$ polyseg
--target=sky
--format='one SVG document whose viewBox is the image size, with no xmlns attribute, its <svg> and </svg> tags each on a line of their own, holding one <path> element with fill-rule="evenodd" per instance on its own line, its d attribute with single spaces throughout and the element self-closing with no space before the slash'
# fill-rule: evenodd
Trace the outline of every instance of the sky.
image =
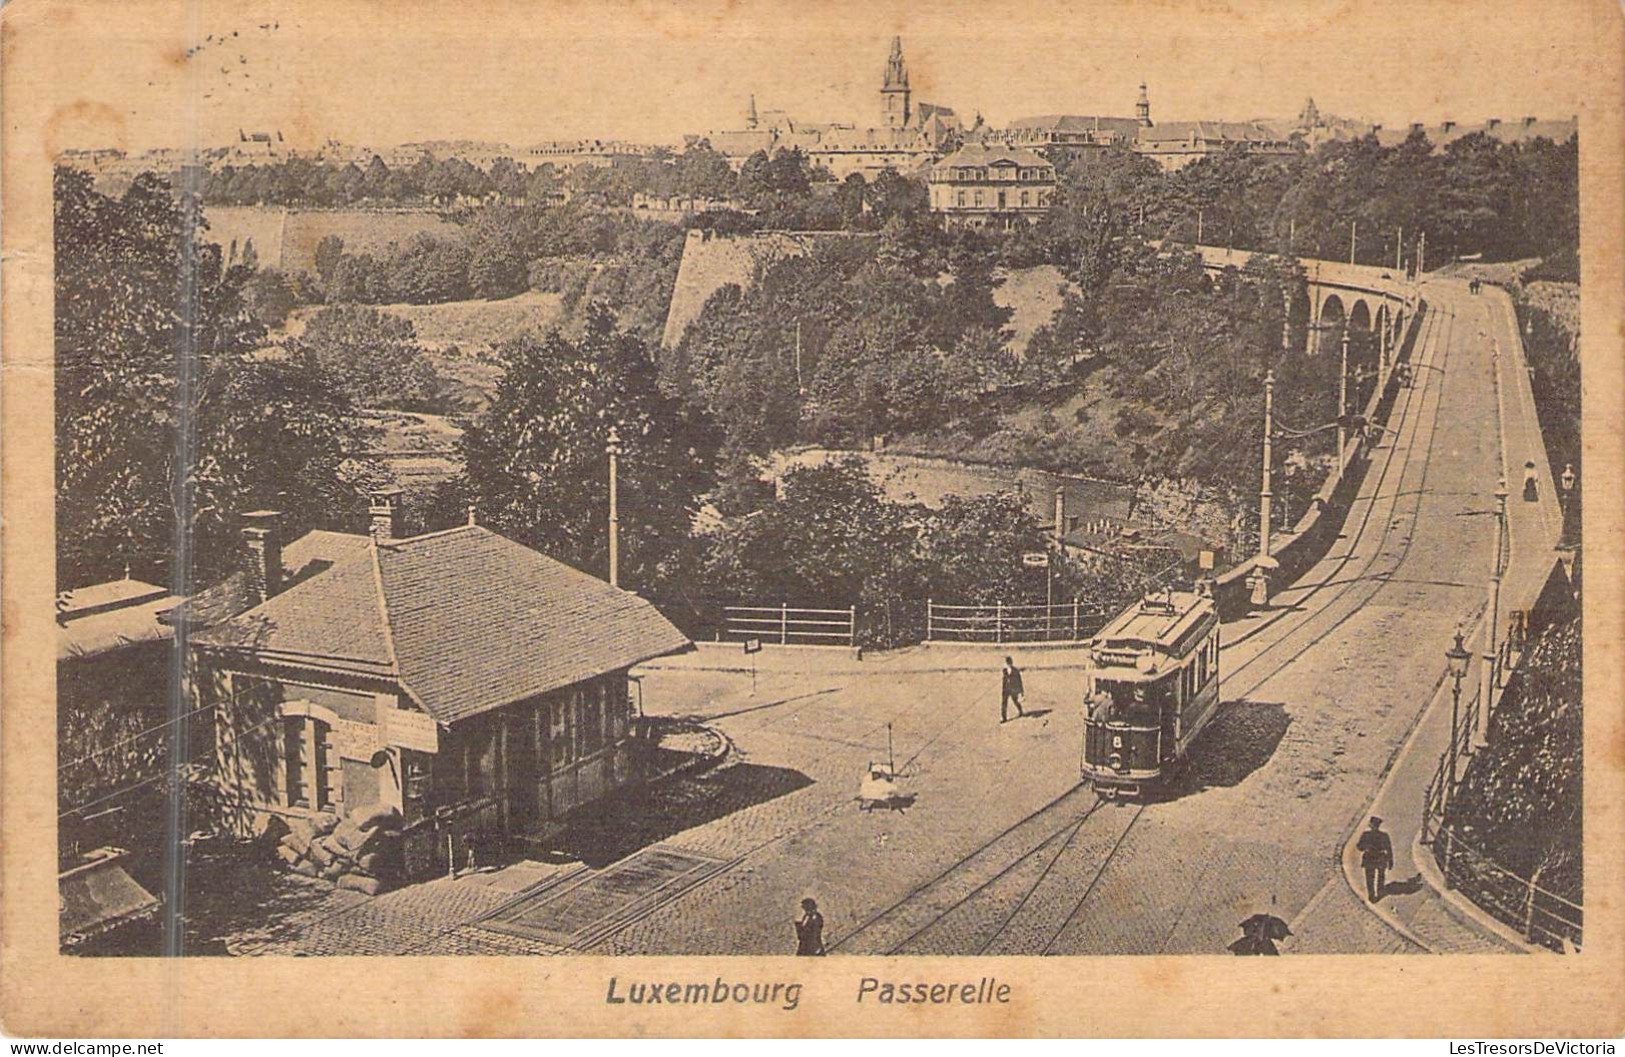
<svg viewBox="0 0 1625 1057">
<path fill-rule="evenodd" d="M 871 2 L 619 2 L 491 0 L 297 3 L 92 1 L 72 6 L 44 0 L 13 0 L 11 47 L 44 49 L 66 95 L 47 127 L 47 150 L 115 146 L 128 150 L 225 144 L 241 129 L 280 131 L 292 146 L 314 146 L 328 139 L 373 146 L 434 139 L 492 140 L 516 144 L 588 136 L 674 143 L 685 133 L 739 127 L 748 97 L 804 120 L 876 124 L 878 87 L 892 34 L 901 34 L 915 96 L 999 124 L 1019 116 L 1057 112 L 1132 116 L 1140 82 L 1148 83 L 1154 119 L 1294 116 L 1310 95 L 1323 112 L 1397 125 L 1584 113 L 1589 72 L 1573 57 L 1576 46 L 1601 30 L 1610 7 L 1576 0 L 1447 2 L 1143 0 L 1137 3 Z"/>
</svg>

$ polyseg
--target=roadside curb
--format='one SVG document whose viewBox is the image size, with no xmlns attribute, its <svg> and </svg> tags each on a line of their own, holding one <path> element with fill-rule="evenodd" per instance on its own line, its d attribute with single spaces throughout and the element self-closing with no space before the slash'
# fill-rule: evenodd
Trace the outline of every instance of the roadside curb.
<svg viewBox="0 0 1625 1057">
<path fill-rule="evenodd" d="M 1527 942 L 1510 928 L 1480 909 L 1464 896 L 1447 886 L 1432 854 L 1426 853 L 1421 841 L 1420 830 L 1413 842 L 1412 857 L 1425 882 L 1451 915 L 1465 925 L 1493 933 L 1495 938 L 1518 953 L 1537 954 L 1556 953 Z"/>
</svg>

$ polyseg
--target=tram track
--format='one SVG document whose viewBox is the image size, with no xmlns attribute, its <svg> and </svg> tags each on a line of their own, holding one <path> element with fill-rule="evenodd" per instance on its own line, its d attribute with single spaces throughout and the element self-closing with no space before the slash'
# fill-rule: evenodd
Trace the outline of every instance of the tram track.
<svg viewBox="0 0 1625 1057">
<path fill-rule="evenodd" d="M 1391 558 L 1394 571 L 1403 565 L 1415 538 L 1416 520 L 1425 497 L 1425 488 L 1431 457 L 1431 438 L 1442 393 L 1444 371 L 1450 355 L 1450 341 L 1455 321 L 1455 313 L 1442 314 L 1438 331 L 1429 331 L 1443 357 L 1437 367 L 1430 361 L 1423 367 L 1439 371 L 1439 382 L 1421 389 L 1412 438 L 1404 458 L 1389 457 L 1385 462 L 1355 535 L 1349 539 L 1346 552 L 1324 576 L 1293 599 L 1289 608 L 1249 629 L 1241 638 L 1221 645 L 1221 649 L 1234 649 L 1303 610 L 1309 600 L 1320 600 L 1320 607 L 1307 615 L 1303 623 L 1282 633 L 1224 676 L 1226 685 L 1290 643 L 1295 648 L 1285 659 L 1239 692 L 1222 684 L 1221 693 L 1230 700 L 1243 699 L 1288 665 L 1299 654 L 1323 640 L 1355 614 L 1361 606 L 1356 606 L 1308 640 L 1294 640 L 1294 635 L 1338 601 L 1368 583 L 1367 576 L 1384 556 L 1385 548 L 1398 520 L 1400 492 L 1396 489 L 1393 502 L 1386 511 L 1380 535 L 1352 576 L 1343 577 L 1360 550 L 1384 489 L 1397 464 L 1400 484 L 1413 463 L 1409 453 L 1414 451 L 1430 397 L 1434 402 L 1433 417 L 1425 426 L 1430 440 L 1424 447 L 1420 481 L 1409 493 L 1411 502 L 1404 518 L 1411 530 L 1399 552 Z M 1388 582 L 1384 578 L 1361 603 L 1376 596 Z M 1412 409 L 1408 400 L 1403 423 L 1411 423 Z M 1327 588 L 1338 588 L 1334 595 L 1321 597 Z"/>
<path fill-rule="evenodd" d="M 1440 376 L 1408 391 L 1395 442 L 1390 447 L 1345 553 L 1276 616 L 1269 617 L 1227 647 L 1234 648 L 1279 625 L 1315 601 L 1318 608 L 1239 664 L 1226 678 L 1229 682 L 1292 645 L 1291 653 L 1241 692 L 1226 697 L 1245 697 L 1292 662 L 1295 657 L 1329 636 L 1389 583 L 1384 577 L 1363 600 L 1305 641 L 1296 633 L 1312 626 L 1315 618 L 1362 586 L 1369 586 L 1368 575 L 1387 556 L 1397 571 L 1409 554 L 1424 493 L 1456 313 L 1442 310 L 1429 314 L 1417 347 L 1426 352 L 1417 365 Z M 1114 836 L 1106 826 L 1111 845 L 1091 868 L 1080 862 L 1088 884 L 1040 946 L 1012 934 L 1040 927 L 1039 919 L 1049 916 L 1054 904 L 1033 897 L 1067 873 L 1063 865 L 1092 818 L 1116 818 L 1116 810 L 1101 816 L 1099 801 L 1076 820 L 1049 828 L 1043 839 L 983 879 L 962 881 L 971 887 L 943 907 L 928 894 L 1014 832 L 1055 811 L 1060 802 L 1086 788 L 1081 785 L 1027 816 L 854 930 L 830 949 L 844 948 L 888 918 L 907 915 L 910 907 L 930 908 L 936 912 L 897 941 L 875 949 L 880 954 L 912 953 L 937 930 L 950 928 L 954 916 L 968 913 L 968 908 L 1025 865 L 1059 845 L 1010 910 L 976 948 L 976 953 L 1052 953 L 1077 920 L 1148 805 L 1139 804 Z M 1415 464 L 1412 457 L 1419 439 L 1425 437 L 1418 484 L 1408 494 L 1412 501 L 1402 512 L 1399 487 Z M 1397 554 L 1387 555 L 1387 546 L 1396 526 L 1404 522 L 1411 530 Z M 1380 510 L 1382 526 L 1373 546 L 1363 546 Z M 1381 498 L 1391 483 L 1395 489 L 1386 508 Z M 1399 449 L 1408 428 L 1408 442 Z"/>
<path fill-rule="evenodd" d="M 1300 603 L 1314 597 L 1322 589 L 1332 585 L 1351 561 L 1375 511 L 1390 472 L 1398 461 L 1401 478 L 1409 458 L 1396 460 L 1397 440 L 1388 448 L 1389 456 L 1383 463 L 1370 501 L 1361 515 L 1355 533 L 1346 552 L 1321 580 L 1309 585 L 1292 607 L 1283 609 L 1274 616 L 1263 619 L 1230 643 L 1225 644 L 1226 648 L 1239 646 L 1272 628 L 1292 615 Z M 1424 330 L 1417 343 L 1419 350 L 1429 348 L 1429 341 L 1453 325 L 1454 315 L 1429 312 L 1424 316 Z M 1420 389 L 1411 387 L 1399 419 L 1399 431 L 1403 430 L 1412 413 L 1412 402 L 1424 398 L 1434 387 L 1424 383 Z M 1391 511 L 1378 548 L 1378 554 L 1392 527 Z M 1448 331 L 1434 343 L 1448 350 Z M 1431 362 L 1417 364 L 1423 369 L 1431 368 Z M 1368 559 L 1367 569 L 1374 559 Z"/>
<path fill-rule="evenodd" d="M 1012 824 L 866 920 L 827 947 L 832 952 L 893 954 L 915 939 L 940 918 L 1008 874 L 1038 850 L 1051 844 L 1058 836 L 1083 823 L 1101 807 L 1099 800 L 1087 804 L 1076 821 L 1068 814 L 1056 825 L 1045 825 L 1047 819 L 1076 808 L 1067 808 L 1068 801 L 1087 801 L 1093 793 L 1081 782 Z M 989 878 L 978 883 L 964 876 L 980 858 L 992 859 L 976 874 L 1004 862 Z M 942 898 L 952 898 L 945 908 L 934 913 L 922 925 L 914 926 L 914 913 L 933 910 Z M 909 927 L 902 940 L 892 940 L 887 934 Z M 973 885 L 968 892 L 953 898 L 956 885 Z M 1032 836 L 1043 835 L 1036 845 L 1031 842 Z"/>
</svg>

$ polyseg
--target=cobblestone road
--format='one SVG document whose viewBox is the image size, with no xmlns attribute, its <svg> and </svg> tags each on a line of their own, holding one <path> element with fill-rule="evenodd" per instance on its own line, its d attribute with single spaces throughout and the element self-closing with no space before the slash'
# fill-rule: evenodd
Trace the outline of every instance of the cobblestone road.
<svg viewBox="0 0 1625 1057">
<path fill-rule="evenodd" d="M 788 953 L 794 949 L 793 919 L 803 896 L 819 900 L 832 953 L 1222 953 L 1245 916 L 1263 910 L 1293 922 L 1292 952 L 1393 952 L 1415 948 L 1362 907 L 1340 878 L 1340 848 L 1428 698 L 1450 627 L 1474 616 L 1483 592 L 1476 576 L 1493 527 L 1486 516 L 1497 462 L 1487 350 L 1457 330 L 1455 313 L 1444 309 L 1424 318 L 1417 386 L 1402 393 L 1399 432 L 1375 452 L 1359 498 L 1330 554 L 1263 613 L 1223 628 L 1224 707 L 1197 747 L 1189 771 L 1164 799 L 1145 807 L 1096 804 L 1079 782 L 1081 653 L 1011 650 L 1027 670 L 1028 718 L 998 722 L 999 652 L 926 649 L 860 660 L 844 652 L 772 651 L 751 656 L 714 647 L 642 672 L 644 710 L 698 721 L 727 736 L 733 751 L 719 768 L 679 778 L 606 816 L 600 867 L 649 847 L 666 846 L 718 860 L 721 872 L 585 943 L 593 954 Z M 309 911 L 293 931 L 243 942 L 240 949 L 266 953 L 557 953 L 559 948 L 478 928 L 472 922 L 513 898 L 513 886 L 465 878 L 420 885 L 372 901 Z M 913 802 L 905 810 L 864 812 L 856 804 L 857 785 L 870 762 L 894 757 Z"/>
</svg>

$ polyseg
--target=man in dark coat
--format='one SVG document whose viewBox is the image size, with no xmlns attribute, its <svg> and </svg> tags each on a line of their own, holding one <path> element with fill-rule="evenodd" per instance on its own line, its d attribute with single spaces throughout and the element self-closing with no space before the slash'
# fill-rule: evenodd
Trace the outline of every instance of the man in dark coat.
<svg viewBox="0 0 1625 1057">
<path fill-rule="evenodd" d="M 1017 709 L 1018 717 L 1025 715 L 1022 705 L 1024 690 L 1021 672 L 1014 664 L 1012 658 L 1007 655 L 1002 673 L 1001 724 L 1008 720 L 1008 707 L 1013 702 Z"/>
<path fill-rule="evenodd" d="M 1361 852 L 1369 902 L 1375 903 L 1385 891 L 1386 872 L 1393 867 L 1393 851 L 1390 836 L 1381 830 L 1382 819 L 1374 816 L 1370 820 L 1368 830 L 1362 833 L 1357 844 L 1357 850 Z"/>
</svg>

